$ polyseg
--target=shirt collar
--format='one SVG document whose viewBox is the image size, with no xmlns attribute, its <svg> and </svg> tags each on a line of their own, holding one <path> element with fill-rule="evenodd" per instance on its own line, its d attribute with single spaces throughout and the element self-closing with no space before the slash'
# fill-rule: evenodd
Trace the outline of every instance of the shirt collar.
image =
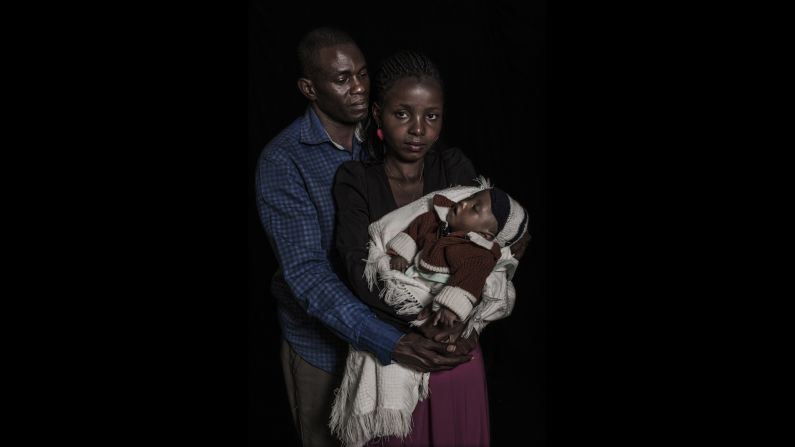
<svg viewBox="0 0 795 447">
<path fill-rule="evenodd" d="M 343 146 L 332 140 L 323 126 L 310 104 L 305 113 L 303 123 L 300 130 L 300 142 L 304 144 L 314 145 L 328 142 L 340 150 L 346 150 Z M 364 128 L 362 122 L 358 122 L 354 132 L 355 139 L 360 143 L 364 140 Z"/>
</svg>

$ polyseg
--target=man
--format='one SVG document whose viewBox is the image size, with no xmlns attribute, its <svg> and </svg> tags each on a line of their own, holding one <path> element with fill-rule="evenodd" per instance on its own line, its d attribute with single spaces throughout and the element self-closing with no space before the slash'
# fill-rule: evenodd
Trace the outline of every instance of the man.
<svg viewBox="0 0 795 447">
<path fill-rule="evenodd" d="M 393 327 L 377 319 L 370 309 L 355 296 L 335 273 L 343 270 L 332 257 L 334 214 L 332 187 L 337 168 L 343 161 L 360 159 L 362 152 L 359 123 L 367 117 L 370 83 L 364 56 L 350 36 L 338 30 L 321 28 L 310 32 L 299 42 L 298 51 L 302 74 L 298 81 L 298 90 L 310 101 L 306 112 L 267 144 L 259 158 L 256 175 L 257 201 L 260 218 L 280 266 L 273 278 L 271 290 L 277 302 L 279 320 L 283 335 L 282 362 L 293 418 L 304 445 L 338 445 L 327 425 L 333 401 L 333 390 L 338 385 L 349 344 L 372 353 L 385 365 L 395 361 L 423 372 L 449 369 L 468 360 L 467 350 L 445 345 L 415 333 L 403 334 Z"/>
</svg>

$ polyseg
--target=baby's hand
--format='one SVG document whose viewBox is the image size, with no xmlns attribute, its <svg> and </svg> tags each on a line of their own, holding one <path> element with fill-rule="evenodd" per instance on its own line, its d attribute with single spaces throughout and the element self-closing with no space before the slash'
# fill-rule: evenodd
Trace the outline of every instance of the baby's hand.
<svg viewBox="0 0 795 447">
<path fill-rule="evenodd" d="M 391 269 L 396 270 L 403 272 L 408 268 L 408 261 L 401 257 L 397 255 L 392 255 L 390 261 L 390 265 Z"/>
<path fill-rule="evenodd" d="M 459 322 L 457 315 L 451 310 L 447 308 L 442 306 L 436 313 L 434 320 L 434 326 L 436 326 L 440 321 L 444 327 L 450 328 Z"/>
</svg>

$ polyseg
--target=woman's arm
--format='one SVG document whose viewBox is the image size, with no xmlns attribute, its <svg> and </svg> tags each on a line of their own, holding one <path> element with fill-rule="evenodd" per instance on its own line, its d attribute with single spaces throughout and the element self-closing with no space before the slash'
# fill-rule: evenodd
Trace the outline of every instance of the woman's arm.
<svg viewBox="0 0 795 447">
<path fill-rule="evenodd" d="M 360 300 L 375 310 L 379 317 L 389 316 L 407 321 L 414 318 L 410 316 L 397 316 L 395 311 L 380 298 L 378 289 L 371 291 L 364 276 L 365 261 L 368 257 L 368 251 L 370 215 L 367 200 L 367 187 L 365 179 L 365 166 L 359 162 L 346 162 L 338 169 L 333 192 L 337 206 L 335 244 L 339 255 L 344 265 L 344 270 L 346 274 L 346 282 Z"/>
</svg>

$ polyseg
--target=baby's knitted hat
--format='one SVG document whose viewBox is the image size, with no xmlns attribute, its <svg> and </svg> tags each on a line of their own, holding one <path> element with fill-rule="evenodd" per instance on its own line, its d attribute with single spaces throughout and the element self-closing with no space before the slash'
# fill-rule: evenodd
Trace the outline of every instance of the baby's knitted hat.
<svg viewBox="0 0 795 447">
<path fill-rule="evenodd" d="M 495 187 L 490 188 L 492 214 L 493 213 L 496 218 L 498 225 L 497 233 L 494 239 L 501 247 L 509 247 L 523 236 L 527 232 L 529 220 L 529 216 L 523 207 L 506 193 Z"/>
</svg>

